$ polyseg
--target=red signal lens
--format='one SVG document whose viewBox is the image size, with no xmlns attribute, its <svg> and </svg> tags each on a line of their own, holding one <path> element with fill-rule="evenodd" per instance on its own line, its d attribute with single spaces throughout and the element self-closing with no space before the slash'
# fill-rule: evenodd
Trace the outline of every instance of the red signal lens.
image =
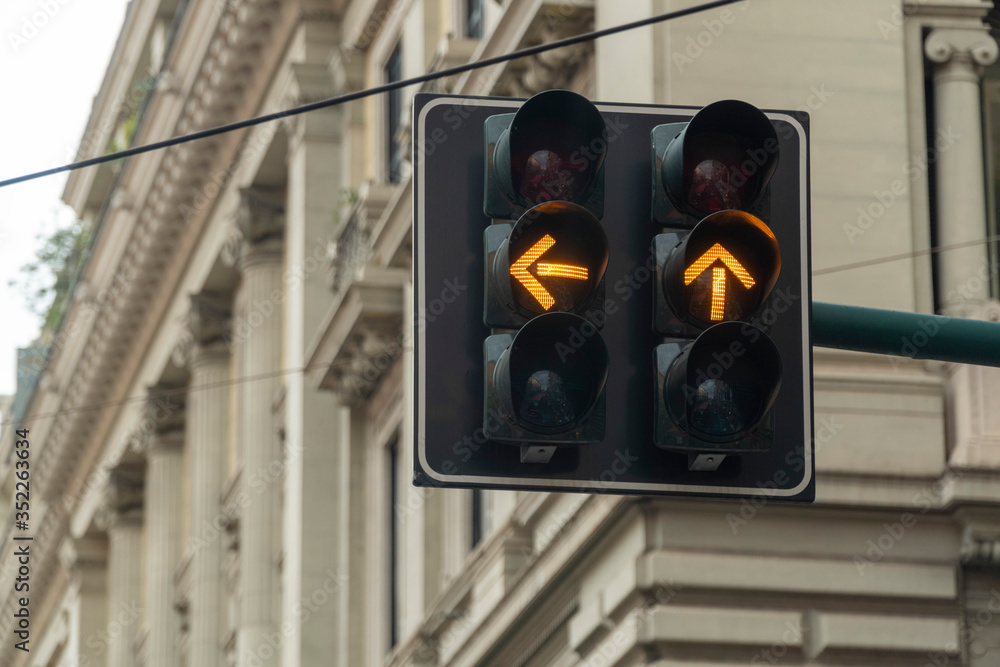
<svg viewBox="0 0 1000 667">
<path fill-rule="evenodd" d="M 688 181 L 687 200 L 689 206 L 702 213 L 709 214 L 722 210 L 741 209 L 751 205 L 757 184 L 754 178 L 744 170 L 741 161 L 744 153 L 738 140 L 730 135 L 714 132 L 708 132 L 692 137 L 692 145 L 685 161 L 691 167 Z"/>
<path fill-rule="evenodd" d="M 565 163 L 559 155 L 553 151 L 547 150 L 540 150 L 532 154 L 527 160 L 522 181 L 518 192 L 527 200 L 539 203 L 555 200 L 569 200 L 573 198 L 573 181 L 569 173 L 564 168 Z"/>
<path fill-rule="evenodd" d="M 584 141 L 575 131 L 558 121 L 539 118 L 520 131 L 517 143 L 512 145 L 512 171 L 513 181 L 519 194 L 530 203 L 536 204 L 559 200 L 572 201 L 584 192 L 593 174 L 592 166 L 581 160 L 573 163 L 575 153 L 578 157 Z"/>
<path fill-rule="evenodd" d="M 743 208 L 743 204 L 740 191 L 732 185 L 733 175 L 731 169 L 724 163 L 718 160 L 709 159 L 702 162 L 696 166 L 692 173 L 690 189 L 688 195 L 688 202 L 694 208 L 705 213 L 712 213 L 722 210 Z"/>
<path fill-rule="evenodd" d="M 754 206 L 764 192 L 774 172 L 778 159 L 778 140 L 770 120 L 759 110 L 744 102 L 729 100 L 714 103 L 703 108 L 687 123 L 665 125 L 654 129 L 654 150 L 664 150 L 659 155 L 660 179 L 673 208 L 691 216 L 703 216 L 726 210 L 746 210 Z M 676 131 L 677 126 L 684 127 L 667 142 L 665 150 L 661 148 L 667 137 L 664 133 Z"/>
</svg>

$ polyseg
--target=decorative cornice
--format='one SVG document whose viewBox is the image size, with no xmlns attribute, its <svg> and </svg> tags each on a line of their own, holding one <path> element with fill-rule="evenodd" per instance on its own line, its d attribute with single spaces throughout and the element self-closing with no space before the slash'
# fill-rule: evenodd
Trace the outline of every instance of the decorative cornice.
<svg viewBox="0 0 1000 667">
<path fill-rule="evenodd" d="M 73 581 L 84 588 L 98 589 L 104 584 L 105 570 L 107 563 L 107 540 L 99 537 L 85 537 L 78 539 L 66 536 L 59 547 L 59 558 L 60 562 Z"/>
<path fill-rule="evenodd" d="M 586 65 L 594 51 L 593 41 L 547 52 L 511 62 L 496 86 L 498 93 L 518 97 L 527 97 L 544 90 L 567 87 L 580 69 Z M 521 38 L 518 49 L 533 44 L 550 42 L 591 30 L 594 24 L 594 7 L 576 3 L 569 9 L 563 4 L 542 2 L 530 25 Z"/>
<path fill-rule="evenodd" d="M 937 24 L 952 24 L 957 21 L 981 20 L 988 14 L 992 6 L 991 0 L 904 0 L 901 10 L 897 10 L 901 15 L 918 17 Z"/>
<path fill-rule="evenodd" d="M 147 399 L 144 409 L 144 423 L 152 423 L 152 428 L 143 428 L 159 434 L 164 434 L 172 432 L 183 432 L 185 419 L 185 394 L 181 392 L 179 387 L 172 385 L 161 385 L 150 386 L 147 390 Z"/>
<path fill-rule="evenodd" d="M 181 333 L 171 352 L 171 360 L 174 365 L 180 368 L 184 368 L 188 366 L 191 361 L 195 344 L 194 337 L 189 329 L 185 328 Z"/>
<path fill-rule="evenodd" d="M 985 511 L 969 509 L 964 509 L 959 511 L 959 517 L 964 525 L 962 534 L 961 547 L 961 562 L 966 566 L 991 568 L 1000 571 L 1000 515 L 995 511 Z"/>
<path fill-rule="evenodd" d="M 233 225 L 226 238 L 220 251 L 220 259 L 223 265 L 230 268 L 236 267 L 240 258 L 244 241 L 242 233 L 237 226 Z"/>
<path fill-rule="evenodd" d="M 924 44 L 925 53 L 932 62 L 943 64 L 953 61 L 963 64 L 984 66 L 994 63 L 1000 53 L 996 42 L 984 26 L 977 28 L 963 29 L 941 28 L 933 30 L 927 38 Z"/>
<path fill-rule="evenodd" d="M 408 273 L 400 270 L 368 270 L 363 280 L 353 281 L 340 299 L 336 300 L 329 310 L 313 352 L 309 356 L 309 365 L 319 367 L 315 374 L 318 386 L 335 392 L 344 405 L 356 404 L 367 398 L 403 351 L 402 321 L 403 317 L 403 286 L 408 279 Z"/>
<path fill-rule="evenodd" d="M 221 142 L 208 138 L 193 146 L 176 146 L 157 153 L 161 164 L 144 201 L 134 203 L 135 219 L 116 274 L 132 276 L 89 333 L 85 355 L 70 374 L 59 409 L 72 413 L 69 418 L 57 421 L 39 455 L 35 474 L 42 497 L 53 504 L 77 469 L 78 460 L 96 422 L 91 411 L 74 411 L 73 407 L 106 401 L 109 387 L 114 387 L 137 331 L 145 324 L 147 310 L 161 284 L 164 268 L 172 258 L 174 248 L 189 219 L 208 207 L 194 205 L 196 197 L 205 197 L 204 189 L 191 185 L 206 182 L 208 169 Z M 171 135 L 179 134 L 226 123 L 243 100 L 243 90 L 230 90 L 229 104 L 220 107 L 198 93 L 254 73 L 253 66 L 259 61 L 273 25 L 280 10 L 280 3 L 256 1 L 224 4 L 195 81 Z M 134 168 L 137 163 L 133 160 L 126 168 Z"/>
<path fill-rule="evenodd" d="M 244 241 L 254 245 L 273 238 L 279 238 L 284 234 L 285 216 L 281 191 L 258 188 L 241 188 L 240 193 L 240 203 L 237 215 L 237 226 L 242 234 Z"/>
<path fill-rule="evenodd" d="M 103 501 L 96 514 L 95 521 L 100 529 L 109 532 L 120 526 L 138 526 L 142 523 L 144 495 L 144 472 L 138 463 L 122 463 L 110 471 Z"/>
<path fill-rule="evenodd" d="M 57 408 L 66 418 L 55 421 L 38 453 L 33 479 L 37 482 L 39 498 L 49 507 L 33 548 L 33 597 L 44 602 L 49 582 L 55 580 L 60 535 L 66 534 L 68 518 L 58 497 L 64 493 L 74 475 L 81 474 L 81 459 L 88 450 L 103 447 L 105 443 L 95 439 L 95 429 L 103 413 L 78 407 L 104 403 L 118 394 L 126 361 L 132 356 L 135 338 L 149 320 L 149 310 L 163 284 L 164 270 L 173 258 L 175 246 L 191 217 L 203 217 L 210 207 L 192 205 L 196 197 L 206 196 L 204 187 L 190 187 L 190 183 L 207 183 L 207 170 L 222 143 L 218 139 L 199 140 L 197 149 L 205 159 L 199 169 L 185 174 L 175 171 L 178 147 L 170 148 L 127 162 L 120 181 L 125 184 L 139 164 L 157 171 L 144 198 L 139 192 L 127 223 L 122 225 L 124 248 L 114 275 L 130 277 L 86 335 L 85 343 L 73 348 L 86 350 L 64 378 L 65 386 Z M 213 33 L 209 47 L 197 67 L 196 81 L 226 81 L 237 74 L 233 68 L 237 62 L 257 78 L 271 75 L 256 68 L 262 49 L 248 59 L 228 58 L 228 52 L 241 47 L 225 18 L 239 29 L 257 33 L 256 42 L 265 45 L 273 38 L 273 24 L 282 7 L 276 0 L 218 3 L 222 13 L 212 10 L 204 13 L 221 18 L 205 32 Z M 209 108 L 197 95 L 190 92 L 173 128 L 165 130 L 168 137 L 232 121 L 235 106 L 222 110 Z M 0 634 L 9 637 L 16 596 L 4 596 L 0 625 Z M 201 3 L 191 3 L 189 11 L 203 11 Z M 159 105 L 154 93 L 149 105 L 152 111 Z M 231 100 L 237 107 L 244 103 L 242 91 L 239 98 Z M 186 175 L 185 185 L 173 179 Z M 140 141 L 161 138 L 140 136 Z M 197 24 L 191 30 L 203 30 Z M 117 517 L 111 523 L 121 524 Z"/>
<path fill-rule="evenodd" d="M 188 327 L 194 341 L 202 347 L 221 340 L 229 330 L 231 314 L 227 301 L 222 295 L 210 292 L 201 292 L 190 296 L 191 309 L 188 319 Z"/>
</svg>

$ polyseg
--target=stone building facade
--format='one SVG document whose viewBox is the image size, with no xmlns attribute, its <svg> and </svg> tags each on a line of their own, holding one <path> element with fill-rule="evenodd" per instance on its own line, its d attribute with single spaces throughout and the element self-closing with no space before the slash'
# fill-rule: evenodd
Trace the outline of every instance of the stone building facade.
<svg viewBox="0 0 1000 667">
<path fill-rule="evenodd" d="M 410 117 L 412 88 L 71 173 L 63 197 L 94 230 L 95 244 L 43 369 L 4 430 L 0 474 L 5 524 L 0 563 L 0 664 L 32 667 L 282 665 L 497 667 L 672 665 L 999 665 L 1000 656 L 1000 370 L 911 360 L 903 339 L 898 358 L 815 349 L 817 501 L 808 507 L 771 504 L 766 494 L 742 502 L 412 488 Z M 722 9 L 426 84 L 420 90 L 520 97 L 558 86 L 604 101 L 699 105 L 730 96 L 764 107 L 807 110 L 810 115 L 814 299 L 997 320 L 996 254 L 989 244 L 969 244 L 996 230 L 996 49 L 991 2 L 976 0 L 748 0 Z M 134 0 L 78 150 L 81 159 L 130 143 L 143 144 L 693 4 L 685 0 Z M 13 650 L 15 626 L 14 425 L 31 429 L 31 652 Z"/>
</svg>

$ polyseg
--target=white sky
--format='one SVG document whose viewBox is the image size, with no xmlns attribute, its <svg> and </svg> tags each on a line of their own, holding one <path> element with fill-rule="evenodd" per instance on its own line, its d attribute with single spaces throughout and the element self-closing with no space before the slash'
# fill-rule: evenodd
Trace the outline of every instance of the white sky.
<svg viewBox="0 0 1000 667">
<path fill-rule="evenodd" d="M 94 96 L 100 85 L 124 18 L 126 0 L 1 0 L 0 5 L 0 180 L 63 164 L 71 160 L 81 138 Z M 38 335 L 40 320 L 27 310 L 21 293 L 7 286 L 23 264 L 33 259 L 39 236 L 71 223 L 75 214 L 59 200 L 67 175 L 61 174 L 0 189 L 0 395 L 13 393 L 16 381 L 16 348 L 25 346 Z"/>
</svg>

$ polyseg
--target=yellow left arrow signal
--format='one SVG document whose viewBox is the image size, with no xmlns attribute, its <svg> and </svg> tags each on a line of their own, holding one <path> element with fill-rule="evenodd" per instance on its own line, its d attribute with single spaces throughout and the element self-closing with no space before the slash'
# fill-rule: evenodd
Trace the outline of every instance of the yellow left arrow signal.
<svg viewBox="0 0 1000 667">
<path fill-rule="evenodd" d="M 721 260 L 748 290 L 755 285 L 755 281 L 751 275 L 733 255 L 720 244 L 716 243 L 684 271 L 684 285 L 689 285 L 716 261 Z M 713 266 L 712 271 L 712 298 L 710 316 L 711 321 L 719 321 L 723 319 L 726 300 L 726 286 L 725 267 Z"/>
<path fill-rule="evenodd" d="M 510 266 L 510 274 L 523 285 L 545 310 L 550 309 L 555 303 L 555 299 L 528 270 L 535 261 L 555 244 L 554 238 L 546 234 Z M 587 268 L 573 265 L 548 263 L 539 263 L 536 270 L 540 277 L 558 277 L 582 280 L 586 280 L 589 275 Z"/>
</svg>

